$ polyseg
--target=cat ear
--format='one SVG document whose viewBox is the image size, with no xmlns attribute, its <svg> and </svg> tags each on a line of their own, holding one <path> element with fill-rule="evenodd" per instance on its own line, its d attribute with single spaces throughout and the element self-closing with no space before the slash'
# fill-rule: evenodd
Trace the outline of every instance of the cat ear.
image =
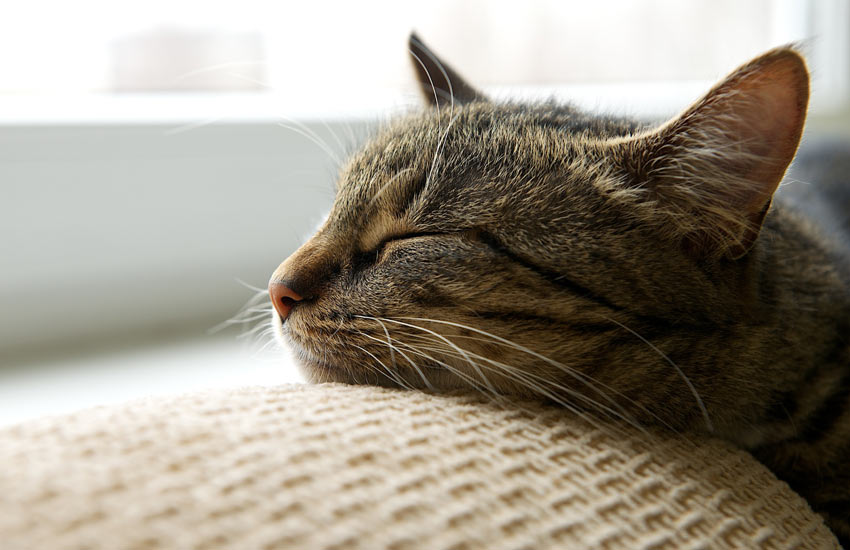
<svg viewBox="0 0 850 550">
<path fill-rule="evenodd" d="M 424 97 L 429 106 L 441 106 L 452 104 L 452 97 L 456 103 L 465 103 L 477 100 L 484 100 L 485 96 L 468 84 L 449 66 L 438 58 L 418 37 L 415 33 L 411 33 L 409 40 L 409 54 Z"/>
<path fill-rule="evenodd" d="M 768 52 L 736 70 L 682 114 L 653 132 L 635 138 L 630 145 L 631 168 L 662 210 L 673 216 L 673 221 L 689 248 L 700 254 L 735 259 L 745 256 L 757 237 L 773 195 L 797 149 L 804 124 L 809 94 L 809 79 L 804 60 L 791 48 L 780 48 Z"/>
</svg>

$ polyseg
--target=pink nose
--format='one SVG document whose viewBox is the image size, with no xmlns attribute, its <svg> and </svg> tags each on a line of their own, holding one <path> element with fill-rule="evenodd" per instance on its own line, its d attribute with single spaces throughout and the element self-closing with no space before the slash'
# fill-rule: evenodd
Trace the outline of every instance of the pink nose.
<svg viewBox="0 0 850 550">
<path fill-rule="evenodd" d="M 302 300 L 301 296 L 293 290 L 284 284 L 279 282 L 270 282 L 269 287 L 269 294 L 274 307 L 282 321 L 286 321 L 295 303 Z"/>
</svg>

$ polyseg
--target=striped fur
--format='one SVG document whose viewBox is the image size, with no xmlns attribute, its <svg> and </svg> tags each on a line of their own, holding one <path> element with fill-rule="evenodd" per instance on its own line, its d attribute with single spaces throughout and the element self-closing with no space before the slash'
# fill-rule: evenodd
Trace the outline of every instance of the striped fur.
<svg viewBox="0 0 850 550">
<path fill-rule="evenodd" d="M 558 103 L 491 103 L 449 69 L 414 37 L 410 45 L 431 107 L 388 124 L 342 167 L 336 201 L 324 226 L 272 275 L 304 297 L 284 324 L 275 316 L 275 330 L 295 353 L 309 379 L 444 390 L 471 386 L 491 395 L 539 396 L 584 415 L 611 416 L 640 425 L 661 424 L 675 430 L 713 433 L 746 447 L 806 497 L 847 544 L 850 539 L 850 298 L 847 258 L 788 204 L 771 198 L 797 148 L 808 98 L 808 78 L 803 60 L 791 49 L 774 50 L 740 68 L 679 117 L 659 127 L 642 127 L 638 122 L 595 116 Z"/>
</svg>

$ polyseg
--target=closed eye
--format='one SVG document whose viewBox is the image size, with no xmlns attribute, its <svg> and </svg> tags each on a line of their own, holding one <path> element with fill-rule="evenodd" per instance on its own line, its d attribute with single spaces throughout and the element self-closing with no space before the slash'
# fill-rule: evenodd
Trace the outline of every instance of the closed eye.
<svg viewBox="0 0 850 550">
<path fill-rule="evenodd" d="M 455 231 L 449 231 L 413 232 L 387 237 L 384 239 L 367 254 L 374 254 L 375 258 L 379 257 L 389 243 L 410 240 L 418 238 L 427 237 L 453 235 L 478 242 L 482 242 L 491 245 L 483 239 L 488 235 L 483 230 L 476 228 Z"/>
<path fill-rule="evenodd" d="M 381 255 L 389 244 L 399 242 L 425 237 L 443 235 L 445 233 L 437 232 L 412 232 L 389 236 L 380 241 L 378 244 L 369 250 L 357 253 L 353 258 L 353 262 L 356 272 L 369 266 L 373 265 L 380 259 Z"/>
<path fill-rule="evenodd" d="M 437 232 L 412 232 L 392 236 L 384 238 L 373 250 L 377 257 L 386 247 L 390 243 L 431 236 L 443 235 L 443 233 Z"/>
</svg>

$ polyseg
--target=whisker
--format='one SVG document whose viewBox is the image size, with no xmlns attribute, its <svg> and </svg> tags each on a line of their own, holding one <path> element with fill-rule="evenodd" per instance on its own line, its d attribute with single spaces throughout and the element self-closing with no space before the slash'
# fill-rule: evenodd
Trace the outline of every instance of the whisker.
<svg viewBox="0 0 850 550">
<path fill-rule="evenodd" d="M 550 399 L 564 409 L 574 414 L 581 419 L 594 427 L 603 431 L 610 431 L 621 436 L 626 436 L 627 434 L 614 426 L 604 425 L 599 423 L 590 415 L 542 387 L 536 384 L 530 384 L 528 380 L 520 377 L 516 376 L 517 372 L 502 372 L 501 374 L 508 376 L 515 381 L 519 382 L 537 392 L 537 394 Z M 483 390 L 475 379 L 471 378 L 463 372 L 453 368 L 452 366 L 428 356 L 432 360 L 433 360 L 454 374 L 465 379 L 474 389 Z M 503 404 L 509 404 L 513 407 L 517 406 L 516 401 L 508 399 L 507 396 L 496 393 L 489 395 L 496 402 Z M 524 407 L 520 409 L 529 414 L 536 414 Z M 483 367 L 498 373 L 499 371 L 485 366 Z M 448 351 L 436 349 L 437 352 L 445 353 Z M 643 428 L 642 432 L 647 433 Z"/>
<path fill-rule="evenodd" d="M 385 324 L 380 321 L 376 319 L 376 320 L 380 325 L 386 337 L 386 343 L 389 349 L 390 353 L 391 360 L 393 368 L 397 368 L 395 357 L 394 353 L 395 353 L 394 347 L 391 343 L 391 338 Z M 361 332 L 362 335 L 367 336 L 363 333 Z"/>
<path fill-rule="evenodd" d="M 206 333 L 211 335 L 219 332 L 226 328 L 235 324 L 244 324 L 263 319 L 264 315 L 253 315 L 256 313 L 266 312 L 267 315 L 272 310 L 265 308 L 259 308 L 258 305 L 263 302 L 268 302 L 268 291 L 265 289 L 260 289 L 242 281 L 243 280 L 235 279 L 238 283 L 256 292 L 232 317 L 206 330 Z"/>
<path fill-rule="evenodd" d="M 429 329 L 419 326 L 406 323 L 393 319 L 382 318 L 381 320 L 398 324 L 423 331 L 433 335 L 440 339 L 463 355 L 479 376 L 481 376 L 491 391 L 495 392 L 495 388 L 493 388 L 489 381 L 480 370 L 478 366 L 468 355 L 465 351 L 441 335 Z M 370 317 L 362 317 L 366 319 Z"/>
<path fill-rule="evenodd" d="M 409 49 L 407 50 L 421 67 L 427 76 L 433 92 L 435 103 L 436 112 L 438 122 L 440 119 L 440 112 L 439 99 L 436 87 L 432 78 L 430 72 L 425 64 L 421 59 L 416 53 Z"/>
<path fill-rule="evenodd" d="M 409 343 L 398 341 L 399 344 L 409 348 L 411 352 L 429 360 L 442 367 L 468 384 L 473 389 L 477 391 L 484 392 L 493 400 L 505 401 L 505 397 L 497 392 L 490 390 L 478 380 L 464 372 L 443 361 L 436 358 L 431 355 L 424 352 L 419 348 Z M 486 381 L 486 377 L 483 379 Z"/>
<path fill-rule="evenodd" d="M 265 323 L 259 323 L 258 326 L 250 330 L 244 332 L 236 337 L 241 339 L 248 338 L 254 335 L 261 330 L 265 329 L 266 330 L 273 330 L 273 328 L 269 326 Z"/>
<path fill-rule="evenodd" d="M 334 140 L 338 146 L 340 152 L 345 152 L 346 148 L 342 141 L 340 139 L 338 135 L 324 119 L 320 119 L 319 121 L 331 136 Z"/>
<path fill-rule="evenodd" d="M 268 288 L 260 288 L 252 285 L 242 280 L 243 279 L 236 278 L 235 281 L 239 284 L 251 290 L 253 290 L 260 294 L 268 295 Z"/>
<path fill-rule="evenodd" d="M 576 398 L 604 413 L 610 418 L 624 421 L 648 436 L 649 432 L 633 418 L 625 412 L 618 412 L 594 400 L 583 394 L 540 376 L 471 352 L 469 354 L 490 364 L 495 368 L 495 372 L 499 372 L 522 384 L 529 389 L 578 415 L 586 421 L 591 422 L 582 410 L 564 400 L 558 395 L 543 386 L 544 383 L 553 390 L 560 390 L 571 397 Z M 443 350 L 431 348 L 425 348 L 442 353 L 449 353 L 448 350 Z"/>
<path fill-rule="evenodd" d="M 410 390 L 416 390 L 402 379 L 396 373 L 392 371 L 379 359 L 373 354 L 364 348 L 358 345 L 352 343 L 351 346 L 356 348 L 360 350 L 368 355 L 381 366 L 386 374 L 391 378 L 403 388 Z"/>
<path fill-rule="evenodd" d="M 503 367 L 501 374 L 506 376 L 554 402 L 600 430 L 611 430 L 622 436 L 626 435 L 621 429 L 608 426 L 601 425 L 591 416 L 545 388 L 541 384 L 521 375 L 528 374 L 498 362 L 492 362 Z M 428 354 L 423 354 L 429 359 L 442 366 L 455 375 L 469 383 L 471 387 L 480 391 L 486 391 L 478 381 L 447 363 L 439 360 Z M 502 403 L 510 402 L 512 406 L 516 406 L 516 402 L 511 400 L 495 391 L 490 391 L 489 394 L 492 400 Z M 452 351 L 442 348 L 428 348 L 429 350 L 458 358 L 460 357 Z M 417 350 L 413 353 L 422 353 L 422 346 L 414 346 L 408 342 L 399 342 L 399 344 Z M 647 431 L 632 420 L 628 422 L 645 434 L 649 435 Z M 442 342 L 430 338 L 426 335 L 420 335 L 424 339 L 438 345 Z M 586 396 L 567 390 L 568 394 L 587 400 Z M 481 366 L 498 374 L 500 371 L 492 367 Z M 615 418 L 622 419 L 623 417 L 611 411 Z M 472 356 L 480 357 L 487 361 L 492 361 L 470 352 Z M 543 378 L 539 378 L 542 382 L 552 384 Z M 522 409 L 530 414 L 534 414 L 530 411 Z M 484 380 L 488 380 L 485 375 Z"/>
<path fill-rule="evenodd" d="M 410 37 L 436 66 L 442 75 L 449 88 L 450 110 L 450 118 L 454 113 L 455 101 L 452 83 L 441 61 L 432 54 L 429 49 L 425 47 L 423 43 L 414 36 Z M 423 64 L 422 66 L 428 76 L 428 77 L 436 96 L 436 90 L 432 79 L 426 67 Z M 421 60 L 413 53 L 419 63 L 422 64 Z"/>
<path fill-rule="evenodd" d="M 694 397 L 702 413 L 708 432 L 713 434 L 714 430 L 713 424 L 710 419 L 708 412 L 702 399 L 693 384 L 678 365 L 670 359 L 670 357 L 641 335 L 632 329 L 621 323 L 602 314 L 602 317 L 627 331 L 639 339 L 672 366 L 687 385 Z"/>
<path fill-rule="evenodd" d="M 566 374 L 583 383 L 604 398 L 616 408 L 621 408 L 619 404 L 606 393 L 601 390 L 594 384 L 589 381 L 587 376 L 582 373 L 564 365 L 528 348 L 483 330 L 459 323 L 449 321 L 434 319 L 428 319 L 409 317 L 401 317 L 401 319 L 424 322 L 430 322 L 452 326 L 481 334 L 539 359 L 557 368 Z"/>
<path fill-rule="evenodd" d="M 221 323 L 222 325 L 243 324 L 253 322 L 258 320 L 267 318 L 270 312 L 264 311 L 262 315 L 257 315 L 250 317 L 239 319 L 234 318 L 226 320 Z"/>
<path fill-rule="evenodd" d="M 274 339 L 272 339 L 267 342 L 252 355 L 252 359 L 257 359 L 260 354 L 264 352 L 272 345 L 276 343 Z"/>
<path fill-rule="evenodd" d="M 290 119 L 284 119 L 289 122 L 279 122 L 278 125 L 294 132 L 304 137 L 316 145 L 327 154 L 330 159 L 339 167 L 342 163 L 340 157 L 335 153 L 331 147 L 312 130 L 303 123 Z"/>
<path fill-rule="evenodd" d="M 387 334 L 388 340 L 385 341 L 362 332 L 362 331 L 357 330 L 360 335 L 378 342 L 387 345 L 390 350 L 394 372 L 398 370 L 393 353 L 396 352 L 404 358 L 416 371 L 428 389 L 433 390 L 434 387 L 417 364 L 412 360 L 401 350 L 392 344 L 389 335 Z"/>
<path fill-rule="evenodd" d="M 613 388 L 580 371 L 571 368 L 565 365 L 558 363 L 563 371 L 570 370 L 577 376 L 583 378 L 582 382 L 587 385 L 591 386 L 595 384 L 616 394 L 652 417 L 660 424 L 674 432 L 679 433 L 677 429 L 668 423 L 662 418 L 648 409 L 644 406 Z M 525 352 L 521 347 L 517 348 L 513 342 L 506 343 L 492 340 L 492 338 L 481 338 L 469 335 L 455 334 L 453 338 L 475 341 L 490 344 L 496 344 L 505 346 Z M 633 422 L 637 428 L 640 424 L 618 404 L 614 402 L 613 405 L 620 411 L 616 416 L 622 419 Z M 422 335 L 410 335 L 414 337 L 425 337 Z M 559 387 L 568 390 L 565 386 L 557 385 Z M 578 395 L 584 396 L 584 394 L 578 393 Z"/>
<path fill-rule="evenodd" d="M 453 116 L 442 135 L 438 143 L 430 169 L 426 180 L 426 184 L 432 180 L 435 172 L 445 144 L 447 139 L 448 134 L 451 128 L 457 119 L 457 116 Z"/>
</svg>

